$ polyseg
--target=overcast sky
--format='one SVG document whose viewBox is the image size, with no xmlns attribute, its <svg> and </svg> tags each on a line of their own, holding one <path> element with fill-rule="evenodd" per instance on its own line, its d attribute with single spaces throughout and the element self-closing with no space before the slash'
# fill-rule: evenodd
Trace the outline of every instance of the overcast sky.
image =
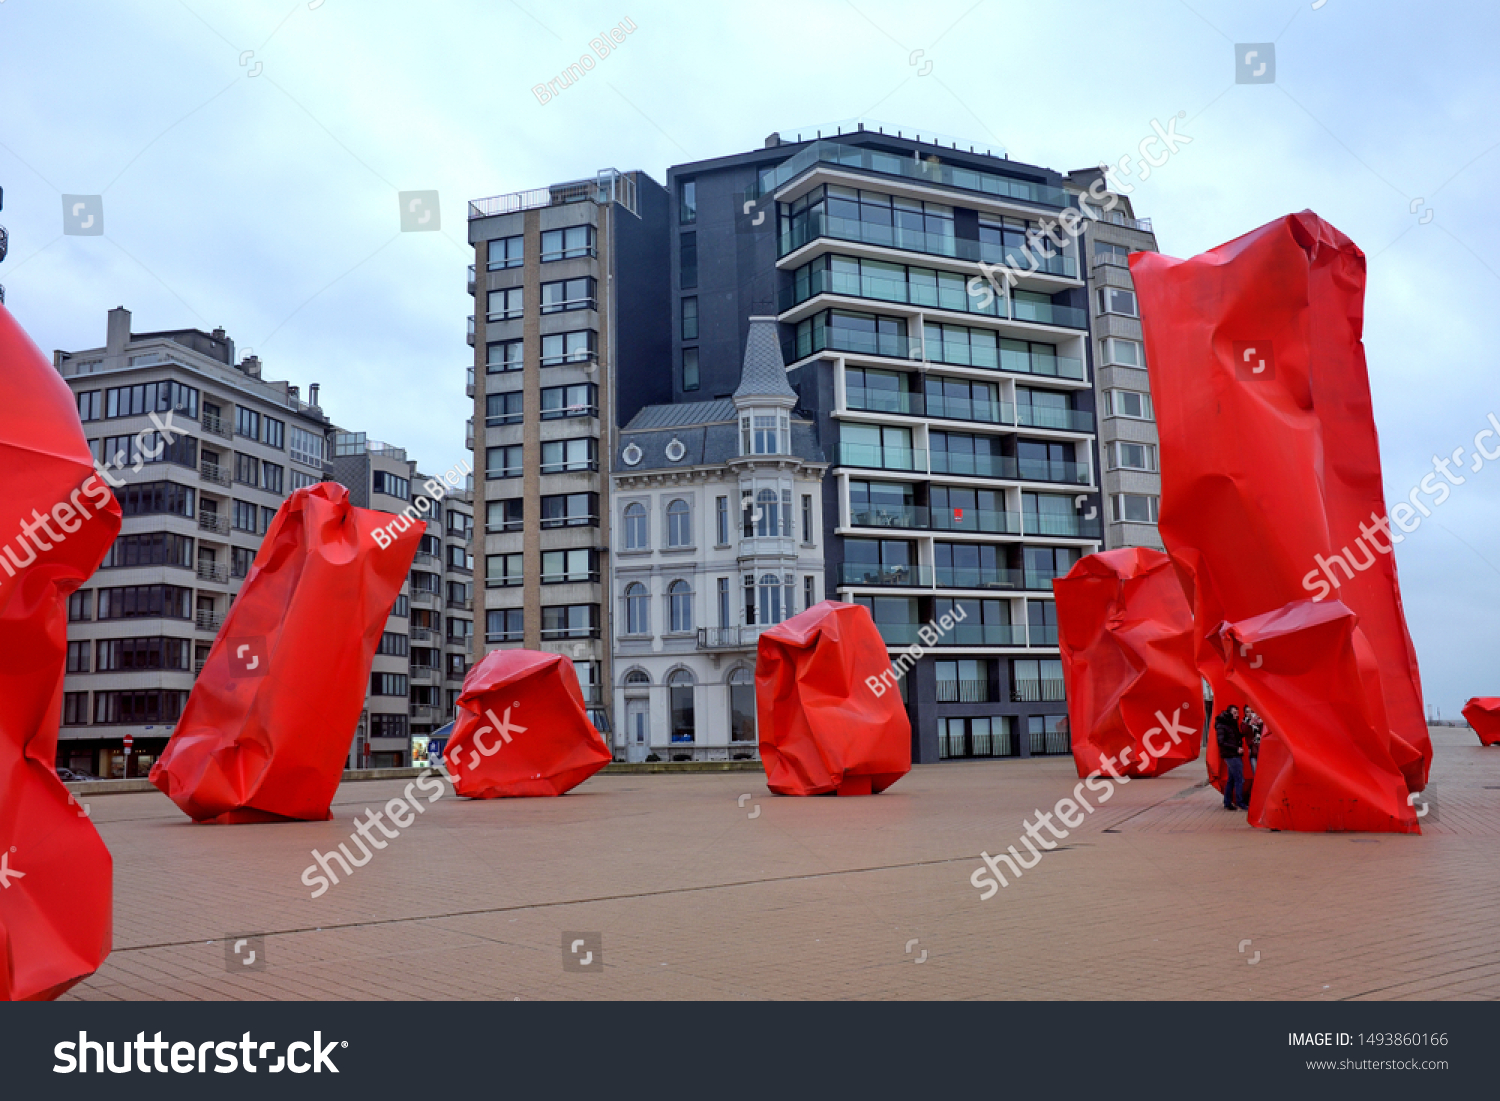
<svg viewBox="0 0 1500 1101">
<path fill-rule="evenodd" d="M 404 447 L 431 472 L 464 459 L 466 290 L 466 200 L 588 176 L 602 168 L 641 169 L 662 180 L 666 165 L 758 148 L 766 136 L 859 117 L 1003 148 L 1014 158 L 1064 171 L 1123 157 L 1172 114 L 1191 141 L 1131 196 L 1169 255 L 1192 256 L 1286 213 L 1310 207 L 1350 235 L 1370 256 L 1366 341 L 1389 502 L 1399 499 L 1500 410 L 1495 361 L 1500 235 L 1483 191 L 1500 167 L 1496 5 L 1475 0 L 1437 5 L 1359 0 L 1028 2 L 1009 0 L 705 3 L 316 0 L 0 0 L 0 175 L 11 256 L 0 268 L 8 305 L 44 350 L 102 345 L 107 308 L 126 305 L 138 330 L 219 326 L 262 357 L 267 377 L 322 384 L 323 406 L 338 424 Z M 1453 718 L 1468 695 L 1500 694 L 1494 625 L 1500 605 L 1500 461 L 1472 474 L 1397 551 L 1404 593 L 1429 703 Z M 579 82 L 543 105 L 532 92 L 590 50 L 589 41 L 628 18 L 636 29 Z M 398 190 L 439 190 L 442 232 L 399 233 Z M 104 236 L 62 236 L 62 193 L 103 195 Z M 1274 84 L 1235 84 L 1235 43 L 1275 43 Z"/>
</svg>

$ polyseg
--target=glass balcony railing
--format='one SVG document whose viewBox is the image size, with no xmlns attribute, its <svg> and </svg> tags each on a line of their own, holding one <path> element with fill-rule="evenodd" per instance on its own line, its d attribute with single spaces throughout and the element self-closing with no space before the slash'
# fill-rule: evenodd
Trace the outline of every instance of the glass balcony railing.
<svg viewBox="0 0 1500 1101">
<path fill-rule="evenodd" d="M 930 527 L 935 531 L 967 532 L 1016 535 L 1021 533 L 1020 514 L 1013 512 L 983 510 L 967 508 L 931 508 L 930 513 Z"/>
<path fill-rule="evenodd" d="M 1075 357 L 1027 353 L 995 347 L 993 343 L 981 344 L 941 339 L 934 333 L 934 326 L 930 326 L 922 346 L 922 354 L 927 362 L 1009 371 L 1040 376 L 1083 380 L 1085 376 L 1083 361 Z"/>
<path fill-rule="evenodd" d="M 1026 629 L 1021 625 L 985 625 L 966 623 L 957 623 L 953 629 L 941 638 L 939 645 L 967 646 L 993 645 L 998 646 L 1026 646 Z"/>
<path fill-rule="evenodd" d="M 1016 410 L 1017 418 L 1016 423 L 1022 426 L 1085 432 L 1092 432 L 1095 428 L 1094 414 L 1090 412 L 1033 405 L 1017 405 Z"/>
<path fill-rule="evenodd" d="M 909 565 L 866 564 L 845 562 L 840 566 L 840 583 L 845 585 L 878 586 L 930 586 L 932 582 L 931 566 Z"/>
<path fill-rule="evenodd" d="M 927 469 L 927 451 L 922 449 L 860 444 L 840 441 L 840 461 L 841 465 L 894 470 L 915 471 Z"/>
<path fill-rule="evenodd" d="M 1017 460 L 1010 456 L 934 450 L 930 451 L 931 473 L 943 474 L 1003 478 L 1017 478 Z"/>
<path fill-rule="evenodd" d="M 1037 481 L 1062 482 L 1078 485 L 1087 485 L 1089 481 L 1089 464 L 1058 460 L 1023 458 L 1015 460 L 1020 479 Z"/>
<path fill-rule="evenodd" d="M 1075 357 L 1024 353 L 1001 350 L 999 357 L 999 369 L 1041 376 L 1083 380 L 1085 376 L 1083 360 Z"/>
<path fill-rule="evenodd" d="M 924 530 L 929 527 L 928 509 L 924 506 L 908 505 L 888 505 L 866 506 L 860 505 L 851 507 L 850 521 L 853 526 L 888 528 L 910 528 Z"/>
<path fill-rule="evenodd" d="M 949 567 L 939 566 L 934 568 L 935 583 L 939 587 L 978 589 L 1019 589 L 1023 579 L 1021 570 L 1011 568 Z"/>
<path fill-rule="evenodd" d="M 1052 592 L 1052 582 L 1058 575 L 1054 572 L 1039 570 L 1025 569 L 1024 574 L 1025 589 Z"/>
<path fill-rule="evenodd" d="M 1012 317 L 1017 320 L 1077 328 L 1087 328 L 1087 313 L 1083 309 L 1049 303 L 1038 303 L 1022 300 L 1012 300 Z"/>
<path fill-rule="evenodd" d="M 1058 635 L 1058 629 L 1056 625 L 1047 625 L 1031 624 L 1028 629 L 1028 638 L 1030 646 L 1038 646 L 1057 645 Z"/>
<path fill-rule="evenodd" d="M 1077 538 L 1102 538 L 1102 522 L 1097 518 L 1087 519 L 1074 515 L 1066 514 L 1028 513 L 1023 516 L 1023 532 L 1028 535 L 1055 536 Z"/>
<path fill-rule="evenodd" d="M 847 407 L 853 410 L 897 414 L 922 415 L 924 406 L 923 395 L 919 393 L 853 386 L 846 388 Z"/>
<path fill-rule="evenodd" d="M 1027 253 L 1018 247 L 982 241 L 979 246 L 979 259 L 985 263 L 1012 266 L 1023 274 L 1038 272 L 1075 278 L 1079 270 L 1075 256 L 1059 253 L 1051 257 L 1044 257 L 1039 248 L 1033 247 Z M 1055 242 L 1046 247 L 1056 249 Z"/>
<path fill-rule="evenodd" d="M 944 396 L 932 394 L 925 397 L 926 416 L 986 423 L 1015 425 L 1015 406 L 1010 403 L 983 399 Z"/>
<path fill-rule="evenodd" d="M 876 626 L 884 642 L 889 646 L 905 646 L 913 644 L 919 641 L 918 631 L 922 625 L 915 623 L 884 623 L 877 621 Z"/>
</svg>

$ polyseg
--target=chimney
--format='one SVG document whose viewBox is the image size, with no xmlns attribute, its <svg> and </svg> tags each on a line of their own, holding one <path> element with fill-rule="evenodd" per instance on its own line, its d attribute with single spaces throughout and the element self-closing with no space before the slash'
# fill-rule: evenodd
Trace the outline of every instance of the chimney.
<svg viewBox="0 0 1500 1101">
<path fill-rule="evenodd" d="M 131 312 L 122 306 L 108 311 L 106 350 L 107 355 L 123 355 L 131 337 Z"/>
<path fill-rule="evenodd" d="M 245 357 L 239 365 L 241 370 L 251 377 L 259 379 L 261 376 L 261 368 L 260 361 L 257 355 L 250 355 Z"/>
<path fill-rule="evenodd" d="M 222 340 L 226 337 L 226 332 L 222 327 L 218 327 L 213 330 L 211 334 L 214 338 Z"/>
<path fill-rule="evenodd" d="M 309 387 L 309 405 L 315 408 L 319 408 L 319 401 L 320 383 L 312 383 Z"/>
<path fill-rule="evenodd" d="M 288 384 L 287 389 L 288 396 L 295 403 L 300 403 L 300 387 Z"/>
<path fill-rule="evenodd" d="M 781 143 L 779 132 L 774 132 L 765 138 L 764 147 L 768 149 L 778 147 Z"/>
</svg>

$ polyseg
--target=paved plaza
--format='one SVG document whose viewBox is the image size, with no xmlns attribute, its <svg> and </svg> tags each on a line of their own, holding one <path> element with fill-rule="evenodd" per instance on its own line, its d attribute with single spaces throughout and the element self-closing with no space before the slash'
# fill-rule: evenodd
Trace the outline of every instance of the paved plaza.
<svg viewBox="0 0 1500 1101">
<path fill-rule="evenodd" d="M 195 827 L 157 793 L 86 797 L 115 861 L 115 949 L 98 973 L 66 997 L 97 999 L 1399 999 L 1500 998 L 1500 749 L 1483 749 L 1468 729 L 1434 728 L 1436 809 L 1422 836 L 1267 833 L 1222 810 L 1197 761 L 1161 779 L 1130 781 L 1033 869 L 985 902 L 970 882 L 981 853 L 1019 845 L 1023 818 L 1071 793 L 1076 780 L 1069 757 L 920 766 L 884 795 L 864 798 L 775 798 L 758 772 L 598 776 L 563 798 L 473 802 L 444 795 L 343 881 L 315 899 L 300 879 L 313 851 L 348 846 L 354 817 L 402 793 L 409 781 L 349 782 L 338 791 L 332 822 Z M 230 959 L 225 938 L 263 936 L 253 967 Z M 563 940 L 587 940 L 571 958 Z"/>
</svg>

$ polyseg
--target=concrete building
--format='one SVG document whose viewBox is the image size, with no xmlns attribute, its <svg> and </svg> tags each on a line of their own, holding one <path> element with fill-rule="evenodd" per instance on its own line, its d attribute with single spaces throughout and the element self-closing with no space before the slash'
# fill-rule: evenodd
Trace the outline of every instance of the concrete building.
<svg viewBox="0 0 1500 1101">
<path fill-rule="evenodd" d="M 798 397 L 788 384 L 775 317 L 751 317 L 741 379 L 731 398 L 649 406 L 636 413 L 621 432 L 612 475 L 614 637 L 615 756 L 629 760 L 750 759 L 758 756 L 754 683 L 755 652 L 760 631 L 825 599 L 821 481 L 826 467 L 810 421 L 793 413 Z"/>
<path fill-rule="evenodd" d="M 666 376 L 637 369 L 640 364 L 663 362 L 666 355 L 664 235 L 667 197 L 661 186 L 642 173 L 609 170 L 587 180 L 475 201 L 469 207 L 469 240 L 476 250 L 470 285 L 477 302 L 469 337 L 474 346 L 476 517 L 483 522 L 482 585 L 473 644 L 475 661 L 488 649 L 507 646 L 562 653 L 574 661 L 595 725 L 608 736 L 610 722 L 603 685 L 611 683 L 611 605 L 607 598 L 610 536 L 606 457 L 614 452 L 616 415 L 625 417 L 647 403 L 672 399 Z M 622 386 L 624 363 L 633 364 L 630 386 Z"/>
</svg>

